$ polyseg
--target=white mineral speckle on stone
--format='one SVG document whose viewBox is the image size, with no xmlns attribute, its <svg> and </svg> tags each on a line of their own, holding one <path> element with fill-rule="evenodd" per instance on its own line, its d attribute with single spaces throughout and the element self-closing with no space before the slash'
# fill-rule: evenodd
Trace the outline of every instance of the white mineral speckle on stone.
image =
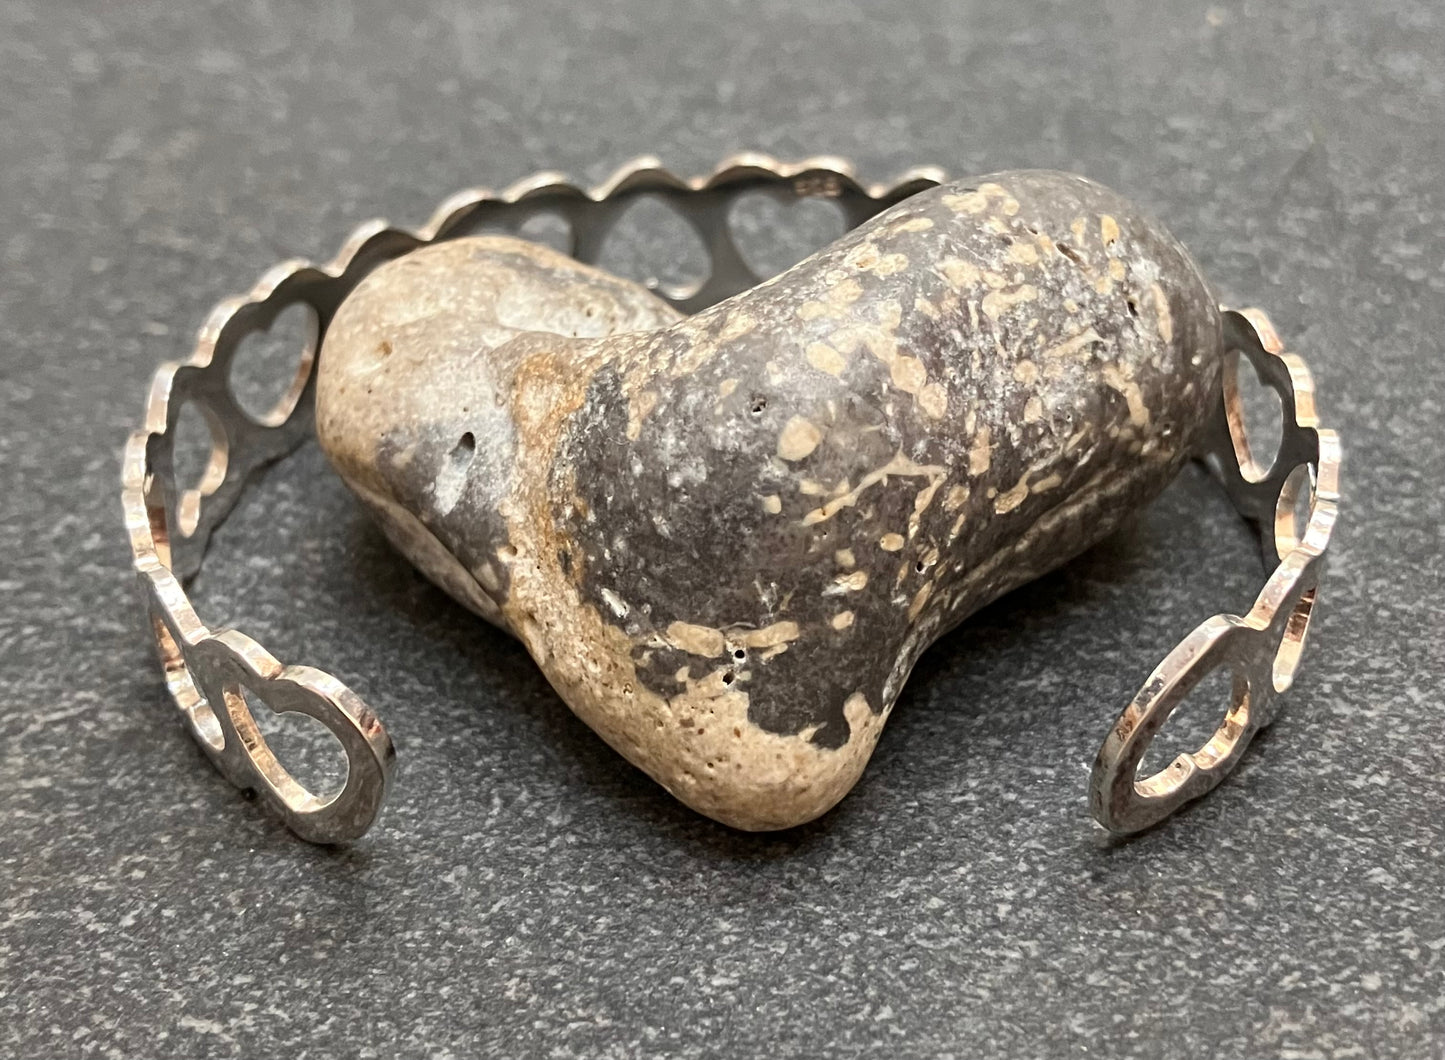
<svg viewBox="0 0 1445 1060">
<path fill-rule="evenodd" d="M 680 621 L 675 621 L 666 628 L 666 639 L 675 647 L 694 655 L 706 657 L 714 657 L 724 654 L 724 637 L 720 631 L 713 628 Z"/>
<path fill-rule="evenodd" d="M 611 589 L 604 588 L 599 592 L 616 617 L 624 618 L 630 613 L 630 607 L 620 596 Z"/>
<path fill-rule="evenodd" d="M 826 343 L 814 342 L 807 347 L 806 354 L 808 361 L 814 368 L 835 376 L 841 375 L 846 368 L 847 362 L 840 352 Z"/>
<path fill-rule="evenodd" d="M 835 595 L 862 590 L 867 585 L 869 578 L 868 573 L 863 570 L 855 570 L 848 574 L 840 575 L 834 579 L 832 583 L 823 590 L 824 595 Z"/>
<path fill-rule="evenodd" d="M 810 455 L 822 440 L 822 433 L 816 424 L 801 416 L 792 416 L 779 434 L 776 449 L 778 456 L 787 461 L 799 461 Z"/>
<path fill-rule="evenodd" d="M 1034 285 L 1025 283 L 1011 290 L 994 290 L 985 295 L 980 304 L 983 314 L 991 319 L 997 320 L 1013 306 L 1038 299 L 1038 290 Z"/>
<path fill-rule="evenodd" d="M 1174 332 L 1172 314 L 1167 295 L 1160 284 L 1156 282 L 1150 285 L 1150 293 L 1156 316 L 1156 325 L 1160 338 L 1167 343 L 1172 342 Z"/>
</svg>

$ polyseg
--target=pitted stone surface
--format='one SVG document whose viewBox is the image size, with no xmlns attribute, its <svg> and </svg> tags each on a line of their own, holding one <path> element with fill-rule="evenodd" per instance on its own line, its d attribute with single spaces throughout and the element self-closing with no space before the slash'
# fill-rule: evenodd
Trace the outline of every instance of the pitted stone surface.
<svg viewBox="0 0 1445 1060">
<path fill-rule="evenodd" d="M 1162 490 L 1188 456 L 1217 389 L 1222 350 L 1216 303 L 1189 257 L 1165 230 L 1110 190 L 1073 175 L 1024 170 L 950 184 L 915 195 L 782 275 L 683 321 L 643 289 L 581 267 L 558 253 L 488 236 L 425 250 L 378 269 L 339 310 L 321 355 L 317 426 L 323 448 L 401 548 L 455 598 L 519 636 L 567 703 L 609 742 L 691 807 L 749 830 L 795 826 L 830 809 L 858 779 L 912 665 L 932 641 L 992 599 L 1078 555 Z"/>
</svg>

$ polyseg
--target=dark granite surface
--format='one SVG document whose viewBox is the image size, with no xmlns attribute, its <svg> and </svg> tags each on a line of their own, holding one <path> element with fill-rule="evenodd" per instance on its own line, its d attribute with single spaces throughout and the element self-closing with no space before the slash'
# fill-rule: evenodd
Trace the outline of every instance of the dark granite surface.
<svg viewBox="0 0 1445 1060">
<path fill-rule="evenodd" d="M 578 4 L 0 3 L 0 808 L 0 1056 L 820 1056 L 880 1055 L 1445 1057 L 1445 768 L 1441 338 L 1445 315 L 1445 10 L 1431 0 L 1355 4 L 1219 3 Z M 311 447 L 264 479 L 219 534 L 197 591 L 203 619 L 244 627 L 284 659 L 318 664 L 348 681 L 387 718 L 405 761 L 397 796 L 372 837 L 340 853 L 300 844 L 211 770 L 172 714 L 135 608 L 117 502 L 118 453 L 156 361 L 181 355 L 208 307 L 287 255 L 325 256 L 365 216 L 418 221 L 450 190 L 556 166 L 593 180 L 644 150 L 692 172 L 737 147 L 849 154 L 875 179 L 918 159 L 962 173 L 1029 165 L 1081 170 L 1137 198 L 1165 217 L 1229 300 L 1263 303 L 1315 371 L 1324 415 L 1346 441 L 1345 514 L 1305 668 L 1277 723 L 1218 792 L 1133 843 L 1110 842 L 1087 818 L 1088 765 L 1113 714 L 1165 650 L 1208 613 L 1246 608 L 1261 578 L 1248 535 L 1211 484 L 1192 471 L 1128 529 L 1072 565 L 992 607 L 936 647 L 917 669 L 861 785 L 827 818 L 790 834 L 743 836 L 691 814 L 609 750 L 553 696 L 519 647 L 459 610 L 396 558 Z"/>
</svg>

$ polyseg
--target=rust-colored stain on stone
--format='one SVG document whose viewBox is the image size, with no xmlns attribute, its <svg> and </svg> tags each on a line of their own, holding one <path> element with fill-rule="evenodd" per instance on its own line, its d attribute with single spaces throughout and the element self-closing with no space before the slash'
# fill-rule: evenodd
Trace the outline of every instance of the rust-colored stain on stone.
<svg viewBox="0 0 1445 1060">
<path fill-rule="evenodd" d="M 1219 379 L 1222 328 L 1214 300 L 1186 252 L 1162 228 L 1109 190 L 1069 174 L 1018 171 L 940 187 L 909 198 L 775 279 L 686 319 L 644 289 L 541 247 L 504 237 L 467 237 L 420 250 L 376 270 L 337 312 L 321 354 L 316 422 L 324 451 L 399 548 L 456 599 L 521 639 L 563 699 L 608 742 L 694 809 L 743 829 L 787 828 L 823 814 L 856 783 L 911 666 L 930 643 L 989 601 L 1080 553 L 1159 492 L 1191 454 Z"/>
</svg>

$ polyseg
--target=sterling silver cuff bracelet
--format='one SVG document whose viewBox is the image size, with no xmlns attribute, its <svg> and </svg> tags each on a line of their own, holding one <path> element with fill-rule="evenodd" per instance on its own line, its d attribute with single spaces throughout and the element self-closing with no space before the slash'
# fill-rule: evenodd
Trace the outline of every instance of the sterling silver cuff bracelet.
<svg viewBox="0 0 1445 1060">
<path fill-rule="evenodd" d="M 186 584 L 200 570 L 212 532 L 227 517 L 253 475 L 312 436 L 317 353 L 338 306 L 374 268 L 421 247 L 498 226 L 514 233 L 540 212 L 566 221 L 571 256 L 595 264 L 614 223 L 639 195 L 660 199 L 696 231 L 711 261 L 707 276 L 687 289 L 657 286 L 657 292 L 683 313 L 694 313 L 762 282 L 738 248 L 729 222 L 730 208 L 743 195 L 762 193 L 780 200 L 822 196 L 836 203 L 849 229 L 944 178 L 936 168 L 914 168 L 892 184 L 863 185 L 847 162 L 825 157 L 786 165 L 763 155 L 730 157 L 708 176 L 683 180 L 649 158 L 631 162 L 598 188 L 584 189 L 553 173 L 538 174 L 498 192 L 471 189 L 447 200 L 426 224 L 412 231 L 373 221 L 361 226 L 327 264 L 290 260 L 270 268 L 247 295 L 220 303 L 201 329 L 189 361 L 162 364 L 152 381 L 142 423 L 125 446 L 122 499 L 134 564 L 169 692 L 202 749 L 234 786 L 253 791 L 294 833 L 311 842 L 339 843 L 361 837 L 376 821 L 392 781 L 397 752 L 378 715 L 337 678 L 307 665 L 284 665 L 245 633 L 202 623 L 187 596 Z M 1215 614 L 1183 639 L 1152 672 L 1106 733 L 1091 775 L 1089 804 L 1098 823 L 1115 834 L 1138 833 L 1214 787 L 1239 759 L 1255 733 L 1269 723 L 1299 667 L 1338 507 L 1340 447 L 1336 433 L 1318 426 L 1311 375 L 1300 357 L 1286 351 L 1263 311 L 1248 309 L 1224 313 L 1226 362 L 1201 459 L 1220 480 L 1237 511 L 1258 527 L 1267 578 L 1247 615 Z M 284 398 L 264 416 L 251 416 L 236 399 L 231 378 L 232 359 L 247 336 L 267 330 L 282 311 L 300 305 L 310 318 L 310 336 Z M 248 706 L 247 692 L 277 712 L 299 712 L 317 719 L 340 741 L 349 766 L 344 785 L 332 798 L 319 798 L 296 781 L 272 753 Z M 1147 778 L 1136 775 L 1146 749 L 1174 709 L 1205 676 L 1222 667 L 1232 674 L 1232 694 L 1214 734 L 1200 747 Z M 1242 359 L 1279 398 L 1284 419 L 1278 453 L 1267 464 L 1251 451 L 1239 388 Z M 188 404 L 202 414 L 211 432 L 211 456 L 198 482 L 176 480 L 176 424 Z"/>
</svg>

